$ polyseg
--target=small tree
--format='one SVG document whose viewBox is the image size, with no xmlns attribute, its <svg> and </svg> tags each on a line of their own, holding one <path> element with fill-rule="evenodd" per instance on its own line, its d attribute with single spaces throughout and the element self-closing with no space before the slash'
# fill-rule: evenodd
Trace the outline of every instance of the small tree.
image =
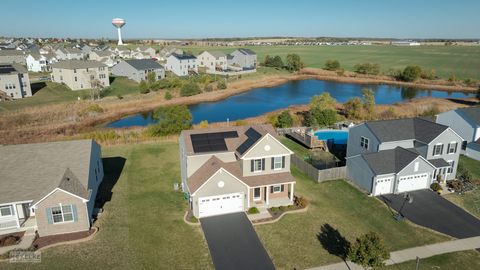
<svg viewBox="0 0 480 270">
<path fill-rule="evenodd" d="M 371 89 L 367 88 L 365 88 L 362 90 L 363 98 L 363 102 L 364 108 L 368 115 L 372 118 L 373 118 L 375 111 L 375 97 L 374 93 Z"/>
<path fill-rule="evenodd" d="M 265 57 L 263 64 L 264 66 L 269 67 L 273 64 L 272 63 L 273 58 L 269 55 L 267 54 Z"/>
<path fill-rule="evenodd" d="M 410 82 L 416 81 L 421 75 L 422 74 L 422 70 L 420 66 L 416 65 L 412 65 L 405 67 L 405 69 L 403 71 L 401 76 L 403 81 Z"/>
<path fill-rule="evenodd" d="M 283 68 L 284 64 L 282 59 L 279 55 L 275 56 L 271 62 L 271 66 L 277 68 Z"/>
<path fill-rule="evenodd" d="M 289 111 L 288 110 L 284 110 L 277 118 L 277 127 L 283 128 L 292 127 L 293 123 L 293 119 Z"/>
<path fill-rule="evenodd" d="M 322 94 L 313 96 L 311 99 L 310 104 L 310 110 L 314 109 L 316 108 L 321 110 L 328 109 L 335 109 L 335 106 L 337 101 L 327 92 L 323 92 Z"/>
<path fill-rule="evenodd" d="M 192 116 L 187 106 L 185 104 L 180 106 L 171 106 L 161 107 L 157 109 L 154 113 L 153 118 L 157 120 L 158 122 L 147 129 L 147 133 L 151 136 L 162 136 L 180 133 L 182 130 L 187 129 L 191 127 Z"/>
<path fill-rule="evenodd" d="M 146 81 L 145 80 L 141 80 L 143 81 L 140 81 L 139 87 L 141 95 L 142 94 L 146 94 L 150 92 L 149 87 Z"/>
<path fill-rule="evenodd" d="M 347 258 L 351 261 L 355 263 L 360 265 L 365 268 L 375 268 L 380 267 L 384 265 L 384 261 L 390 258 L 390 254 L 383 242 L 381 238 L 374 232 L 370 232 L 356 239 L 355 243 L 352 244 L 349 250 Z"/>
<path fill-rule="evenodd" d="M 354 66 L 354 70 L 356 73 L 372 75 L 377 75 L 380 73 L 380 69 L 378 64 L 372 63 L 361 63 L 363 64 L 358 64 Z"/>
<path fill-rule="evenodd" d="M 223 90 L 227 88 L 227 85 L 225 80 L 221 80 L 217 82 L 217 89 Z"/>
<path fill-rule="evenodd" d="M 148 72 L 147 77 L 147 81 L 149 85 L 150 86 L 154 85 L 156 81 L 156 73 L 154 72 Z"/>
<path fill-rule="evenodd" d="M 340 68 L 340 64 L 338 60 L 327 60 L 325 63 L 325 69 L 328 70 L 334 71 L 339 69 Z"/>
<path fill-rule="evenodd" d="M 166 91 L 164 97 L 166 100 L 171 100 L 173 98 L 171 93 L 169 92 L 171 91 Z"/>
<path fill-rule="evenodd" d="M 181 87 L 180 94 L 182 97 L 187 96 L 191 96 L 199 94 L 201 91 L 198 85 L 194 82 L 189 82 L 185 84 Z"/>
<path fill-rule="evenodd" d="M 362 108 L 362 101 L 360 98 L 356 97 L 355 97 L 344 103 L 344 110 L 345 114 L 348 118 L 355 119 L 359 119 L 361 118 Z"/>
<path fill-rule="evenodd" d="M 326 126 L 330 126 L 336 123 L 337 119 L 337 112 L 334 110 L 330 109 L 318 110 L 320 109 L 315 109 L 311 111 L 312 118 L 313 117 L 314 118 L 317 125 L 320 126 L 324 127 Z"/>
<path fill-rule="evenodd" d="M 303 68 L 304 66 L 304 64 L 301 59 L 299 55 L 295 54 L 288 54 L 286 58 L 286 69 L 290 71 L 295 72 Z"/>
</svg>

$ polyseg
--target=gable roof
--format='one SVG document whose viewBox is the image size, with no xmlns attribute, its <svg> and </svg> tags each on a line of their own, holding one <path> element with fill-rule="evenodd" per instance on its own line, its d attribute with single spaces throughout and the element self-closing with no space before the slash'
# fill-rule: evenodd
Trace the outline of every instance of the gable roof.
<svg viewBox="0 0 480 270">
<path fill-rule="evenodd" d="M 181 54 L 173 53 L 170 55 L 180 60 L 183 60 L 196 59 L 196 57 L 190 54 Z"/>
<path fill-rule="evenodd" d="M 114 55 L 114 53 L 108 50 L 99 51 L 95 50 L 91 52 L 91 54 L 94 53 L 100 57 L 109 57 Z"/>
<path fill-rule="evenodd" d="M 461 115 L 467 118 L 473 123 L 474 123 L 478 126 L 480 126 L 480 107 L 465 107 L 467 108 L 463 108 L 457 109 L 457 112 Z"/>
<path fill-rule="evenodd" d="M 372 170 L 376 175 L 395 173 L 399 172 L 414 160 L 421 155 L 412 149 L 406 149 L 401 147 L 397 147 L 393 149 L 379 151 L 379 152 L 364 154 L 362 156 Z"/>
<path fill-rule="evenodd" d="M 226 57 L 228 56 L 224 53 L 220 51 L 203 51 L 207 53 L 208 53 L 213 56 L 213 57 L 217 59 L 221 57 Z"/>
<path fill-rule="evenodd" d="M 238 48 L 237 51 L 238 51 L 245 55 L 255 55 L 257 54 L 253 51 L 249 49 L 243 48 Z"/>
<path fill-rule="evenodd" d="M 443 125 L 421 118 L 411 118 L 407 119 L 386 120 L 365 122 L 365 124 L 381 142 L 386 142 L 406 140 L 416 139 L 417 140 L 425 143 L 429 143 L 448 128 L 448 126 Z"/>
<path fill-rule="evenodd" d="M 238 162 L 230 162 L 226 163 L 215 156 L 213 156 L 208 160 L 194 173 L 188 178 L 187 183 L 190 194 L 193 194 L 206 182 L 221 169 L 224 169 L 247 186 L 251 187 L 276 184 L 296 182 L 294 177 L 289 172 L 279 173 L 272 176 L 271 174 L 266 174 L 250 176 L 243 176 L 243 173 Z"/>
<path fill-rule="evenodd" d="M 204 134 L 226 132 L 236 131 L 239 136 L 225 138 L 225 145 L 227 149 L 226 152 L 233 152 L 237 154 L 237 156 L 241 157 L 257 142 L 268 133 L 274 137 L 278 136 L 277 135 L 273 127 L 270 124 L 266 125 L 237 126 L 229 127 L 225 127 L 210 129 L 188 130 L 182 131 L 181 135 L 185 143 L 186 154 L 190 156 L 191 155 L 201 154 L 203 153 L 195 153 L 192 143 L 191 135 L 198 134 Z"/>
<path fill-rule="evenodd" d="M 90 163 L 93 145 L 95 142 L 92 140 L 79 140 L 75 141 L 67 141 L 29 144 L 0 146 L 0 204 L 18 201 L 31 201 L 36 202 L 41 199 L 55 189 L 60 187 L 71 193 L 81 197 L 87 199 L 84 189 L 88 189 L 88 181 L 90 170 Z M 66 180 L 71 178 L 71 182 Z"/>
<path fill-rule="evenodd" d="M 106 67 L 106 65 L 100 62 L 91 60 L 62 60 L 64 61 L 59 61 L 51 65 L 52 68 L 71 69 L 80 69 L 91 68 Z"/>
<path fill-rule="evenodd" d="M 144 70 L 157 69 L 161 69 L 162 67 L 160 64 L 151 59 L 134 59 L 132 60 L 125 60 L 126 63 L 133 67 L 137 70 Z"/>
</svg>

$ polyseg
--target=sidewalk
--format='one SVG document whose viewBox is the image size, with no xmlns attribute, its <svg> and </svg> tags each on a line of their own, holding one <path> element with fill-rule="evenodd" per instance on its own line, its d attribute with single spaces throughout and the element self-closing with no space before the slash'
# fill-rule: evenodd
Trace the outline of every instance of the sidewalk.
<svg viewBox="0 0 480 270">
<path fill-rule="evenodd" d="M 426 258 L 437 255 L 459 251 L 470 250 L 480 248 L 480 236 L 468 238 L 444 242 L 430 245 L 411 248 L 393 252 L 391 252 L 391 258 L 385 261 L 386 265 L 398 264 L 406 261 L 415 260 L 417 256 L 420 258 Z M 363 270 L 363 268 L 351 262 L 344 262 L 340 263 L 334 264 L 312 268 L 310 270 Z"/>
</svg>

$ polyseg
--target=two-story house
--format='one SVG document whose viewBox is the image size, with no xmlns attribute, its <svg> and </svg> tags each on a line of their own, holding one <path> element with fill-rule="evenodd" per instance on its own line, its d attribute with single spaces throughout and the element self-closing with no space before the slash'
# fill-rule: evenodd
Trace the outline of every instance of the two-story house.
<svg viewBox="0 0 480 270">
<path fill-rule="evenodd" d="M 261 208 L 293 204 L 295 179 L 290 172 L 290 158 L 293 153 L 277 139 L 275 131 L 271 125 L 259 125 L 255 126 L 245 126 L 227 127 L 214 129 L 188 130 L 182 131 L 180 138 L 180 149 L 182 188 L 189 202 L 189 207 L 193 214 L 197 218 L 245 211 L 252 207 Z"/>
<path fill-rule="evenodd" d="M 54 54 L 40 54 L 30 53 L 26 58 L 26 62 L 27 68 L 29 71 L 36 72 L 46 72 L 51 70 L 51 66 L 50 65 L 56 62 L 58 62 L 57 61 Z"/>
<path fill-rule="evenodd" d="M 428 188 L 435 181 L 455 180 L 461 146 L 463 139 L 449 127 L 421 118 L 387 120 L 366 122 L 349 129 L 349 135 L 346 158 L 348 177 L 361 188 L 373 195 L 377 195 L 393 193 L 400 193 Z"/>
<path fill-rule="evenodd" d="M 55 52 L 56 58 L 59 60 L 80 60 L 84 59 L 84 55 L 80 49 L 74 48 L 58 48 Z"/>
<path fill-rule="evenodd" d="M 165 71 L 163 67 L 158 63 L 150 59 L 143 59 L 139 60 L 135 59 L 136 60 L 124 60 L 115 65 L 112 69 L 112 74 L 116 76 L 122 76 L 127 77 L 132 80 L 139 82 L 143 80 L 147 80 L 148 73 L 155 73 L 155 79 L 158 80 L 165 78 Z"/>
<path fill-rule="evenodd" d="M 227 56 L 225 53 L 218 51 L 205 51 L 200 54 L 197 57 L 198 66 L 201 67 L 205 67 L 207 71 L 213 72 L 218 70 L 222 71 L 226 70 L 228 66 L 227 61 Z"/>
<path fill-rule="evenodd" d="M 175 75 L 180 76 L 185 76 L 189 75 L 190 72 L 198 73 L 197 59 L 195 56 L 187 54 L 178 54 L 172 53 L 167 59 L 166 66 L 165 66 L 167 70 L 173 72 Z"/>
<path fill-rule="evenodd" d="M 450 126 L 452 129 L 464 139 L 462 146 L 462 153 L 471 158 L 478 160 L 480 160 L 480 107 L 468 107 L 449 111 L 437 115 L 436 122 L 441 124 Z"/>
<path fill-rule="evenodd" d="M 2 96 L 1 100 L 19 99 L 32 96 L 32 92 L 28 73 L 26 69 L 22 66 L 18 64 L 0 64 L 0 95 Z"/>
<path fill-rule="evenodd" d="M 54 82 L 65 84 L 72 90 L 77 90 L 108 87 L 110 84 L 108 67 L 104 64 L 96 61 L 88 60 L 66 60 L 57 62 L 51 65 L 52 69 L 51 80 Z"/>
<path fill-rule="evenodd" d="M 229 54 L 229 56 L 227 60 L 228 61 L 228 65 L 231 66 L 240 68 L 244 70 L 249 70 L 256 69 L 257 63 L 257 54 L 253 51 L 249 49 L 239 48 Z"/>
</svg>

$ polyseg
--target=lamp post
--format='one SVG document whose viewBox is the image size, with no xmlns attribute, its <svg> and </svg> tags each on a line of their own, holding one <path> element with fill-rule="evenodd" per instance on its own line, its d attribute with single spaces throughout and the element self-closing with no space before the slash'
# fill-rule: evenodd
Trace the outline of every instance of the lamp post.
<svg viewBox="0 0 480 270">
<path fill-rule="evenodd" d="M 404 217 L 402 213 L 402 211 L 405 206 L 407 202 L 411 204 L 413 201 L 413 195 L 412 197 L 409 193 L 405 193 L 404 196 L 404 200 L 400 209 L 399 210 L 398 214 L 395 217 L 396 220 L 399 221 L 404 219 Z"/>
</svg>

